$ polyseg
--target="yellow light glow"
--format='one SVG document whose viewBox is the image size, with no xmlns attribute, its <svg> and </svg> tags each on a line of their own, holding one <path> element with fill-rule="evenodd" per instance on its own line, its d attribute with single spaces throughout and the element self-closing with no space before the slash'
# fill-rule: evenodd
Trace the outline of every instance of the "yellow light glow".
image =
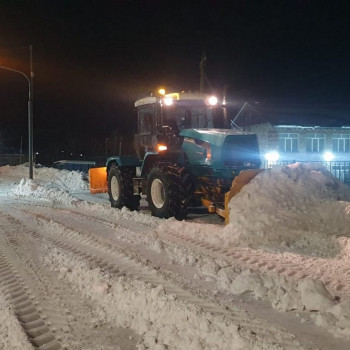
<svg viewBox="0 0 350 350">
<path fill-rule="evenodd" d="M 166 92 L 164 88 L 162 88 L 158 90 L 158 92 L 159 94 L 164 96 Z"/>
<path fill-rule="evenodd" d="M 159 152 L 166 151 L 167 150 L 167 146 L 163 144 L 158 144 L 157 147 L 157 151 Z"/>
<path fill-rule="evenodd" d="M 206 152 L 206 160 L 211 160 L 212 155 L 211 154 L 211 148 L 209 143 L 208 142 L 204 142 L 200 145 L 205 148 Z"/>
<path fill-rule="evenodd" d="M 165 97 L 170 97 L 174 100 L 179 100 L 180 98 L 180 94 L 178 93 L 170 93 L 165 95 L 167 96 Z"/>
</svg>

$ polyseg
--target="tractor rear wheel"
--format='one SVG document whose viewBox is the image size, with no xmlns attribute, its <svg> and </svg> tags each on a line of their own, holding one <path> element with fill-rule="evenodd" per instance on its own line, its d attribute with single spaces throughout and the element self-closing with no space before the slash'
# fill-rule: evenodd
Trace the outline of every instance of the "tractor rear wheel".
<svg viewBox="0 0 350 350">
<path fill-rule="evenodd" d="M 184 168 L 173 164 L 157 164 L 149 173 L 147 185 L 147 198 L 152 215 L 161 218 L 165 218 L 174 217 L 179 220 L 184 220 L 187 216 L 187 212 L 188 204 L 192 196 L 191 185 L 189 175 Z"/>
<path fill-rule="evenodd" d="M 111 206 L 120 209 L 124 206 L 131 210 L 137 210 L 139 206 L 140 196 L 133 194 L 133 172 L 132 168 L 120 168 L 117 166 L 111 166 L 108 173 L 108 190 Z"/>
</svg>

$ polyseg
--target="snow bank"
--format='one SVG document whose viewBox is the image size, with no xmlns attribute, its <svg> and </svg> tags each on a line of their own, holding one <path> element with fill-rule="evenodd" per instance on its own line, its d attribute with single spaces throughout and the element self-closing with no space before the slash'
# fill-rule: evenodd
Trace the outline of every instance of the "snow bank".
<svg viewBox="0 0 350 350">
<path fill-rule="evenodd" d="M 224 230 L 225 239 L 241 246 L 273 248 L 282 246 L 310 254 L 315 254 L 316 250 L 322 255 L 334 255 L 337 246 L 335 238 L 341 236 L 350 236 L 350 189 L 336 179 L 323 167 L 317 164 L 307 163 L 296 163 L 285 167 L 277 167 L 259 174 L 234 197 L 230 200 L 230 223 Z"/>
<path fill-rule="evenodd" d="M 70 193 L 57 189 L 49 189 L 39 185 L 36 181 L 24 178 L 23 178 L 17 186 L 12 189 L 9 193 L 10 196 L 27 197 L 44 200 L 52 202 L 54 204 L 61 203 L 67 205 L 72 205 L 76 203 L 77 199 L 69 194 Z"/>
<path fill-rule="evenodd" d="M 59 170 L 51 168 L 42 168 L 40 172 L 38 172 L 38 177 L 46 179 L 50 181 L 47 186 L 50 187 L 55 187 L 68 190 L 72 192 L 77 192 L 81 191 L 88 190 L 88 183 L 83 180 L 83 175 L 80 171 L 75 171 Z"/>
<path fill-rule="evenodd" d="M 12 183 L 12 187 L 8 192 L 9 196 L 27 197 L 49 201 L 62 204 L 71 205 L 77 202 L 77 199 L 68 193 L 84 191 L 88 190 L 88 184 L 83 179 L 82 173 L 77 171 L 72 171 L 60 170 L 52 168 L 42 168 L 34 169 L 33 180 L 28 179 L 28 167 L 21 165 L 19 166 L 6 166 L 0 167 L 0 174 L 1 182 L 6 183 Z"/>
<path fill-rule="evenodd" d="M 88 186 L 87 182 L 83 180 L 83 175 L 81 172 L 77 171 L 57 170 L 59 169 L 45 167 L 41 168 L 35 168 L 33 174 L 34 180 L 38 183 L 46 186 L 50 188 L 56 188 L 66 190 L 73 192 L 77 192 L 87 190 Z M 15 179 L 28 178 L 29 172 L 29 168 L 23 165 L 17 166 L 6 166 L 0 167 L 0 177 L 3 178 L 9 177 Z"/>
</svg>

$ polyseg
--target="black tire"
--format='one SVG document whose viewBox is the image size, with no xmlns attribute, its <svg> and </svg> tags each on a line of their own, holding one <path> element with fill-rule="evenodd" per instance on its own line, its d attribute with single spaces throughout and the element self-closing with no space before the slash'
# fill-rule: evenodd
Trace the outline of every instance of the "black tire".
<svg viewBox="0 0 350 350">
<path fill-rule="evenodd" d="M 130 168 L 120 168 L 117 166 L 111 166 L 108 173 L 108 190 L 109 198 L 112 207 L 121 209 L 124 206 L 131 210 L 137 210 L 139 206 L 140 200 L 140 195 L 133 195 L 133 170 Z"/>
<path fill-rule="evenodd" d="M 165 218 L 174 217 L 179 220 L 186 219 L 187 215 L 188 204 L 192 197 L 192 189 L 189 175 L 184 168 L 173 164 L 157 164 L 149 173 L 147 184 L 147 198 L 152 215 L 161 218 Z"/>
</svg>

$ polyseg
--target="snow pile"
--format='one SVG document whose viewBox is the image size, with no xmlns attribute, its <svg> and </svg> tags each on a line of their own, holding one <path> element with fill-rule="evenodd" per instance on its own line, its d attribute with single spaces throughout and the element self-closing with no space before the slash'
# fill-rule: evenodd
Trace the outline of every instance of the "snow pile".
<svg viewBox="0 0 350 350">
<path fill-rule="evenodd" d="M 6 166 L 0 167 L 0 183 L 9 184 L 12 186 L 8 191 L 9 196 L 27 197 L 49 201 L 56 203 L 71 205 L 77 202 L 77 199 L 69 194 L 70 193 L 84 191 L 88 190 L 88 183 L 83 180 L 82 172 L 61 170 L 50 168 L 42 168 L 34 169 L 33 180 L 28 179 L 28 174 L 29 168 L 23 165 L 19 166 Z"/>
<path fill-rule="evenodd" d="M 302 164 L 297 163 L 284 167 L 277 167 L 259 174 L 234 197 L 230 200 L 230 223 L 225 229 L 225 240 L 237 245 L 253 247 L 290 247 L 311 254 L 318 250 L 321 255 L 334 254 L 337 246 L 334 238 L 341 236 L 350 236 L 350 189 L 336 179 L 323 167 L 317 164 L 308 163 Z"/>
<path fill-rule="evenodd" d="M 77 171 L 58 170 L 53 168 L 43 168 L 38 170 L 38 175 L 39 179 L 51 180 L 46 187 L 55 187 L 68 190 L 71 192 L 77 192 L 81 191 L 88 190 L 88 183 L 83 180 L 83 175 L 81 172 Z"/>
<path fill-rule="evenodd" d="M 33 172 L 33 177 L 36 182 L 40 184 L 45 184 L 47 187 L 68 190 L 72 192 L 76 192 L 83 191 L 88 189 L 88 183 L 83 180 L 83 175 L 81 172 L 77 171 L 57 170 L 59 169 L 45 167 L 41 168 L 35 168 Z M 15 179 L 28 178 L 29 172 L 29 168 L 23 165 L 15 166 L 11 166 L 7 165 L 7 166 L 0 167 L 0 175 L 1 179 Z"/>
<path fill-rule="evenodd" d="M 38 199 L 50 201 L 54 204 L 61 203 L 67 205 L 74 205 L 77 201 L 77 199 L 69 194 L 70 193 L 57 189 L 49 189 L 39 185 L 36 181 L 24 178 L 23 178 L 18 185 L 9 192 L 10 196 L 24 197 L 28 197 Z"/>
</svg>

